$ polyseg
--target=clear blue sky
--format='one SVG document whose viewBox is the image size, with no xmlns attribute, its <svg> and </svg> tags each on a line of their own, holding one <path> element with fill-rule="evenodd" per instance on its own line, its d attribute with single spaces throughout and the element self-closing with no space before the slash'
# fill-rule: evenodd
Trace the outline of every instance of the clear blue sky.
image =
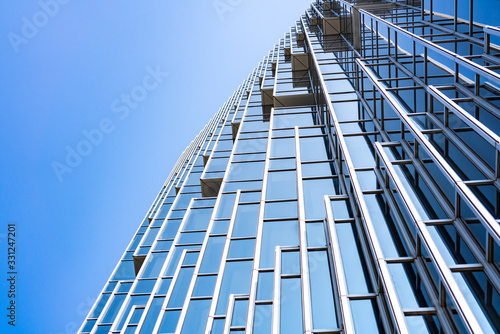
<svg viewBox="0 0 500 334">
<path fill-rule="evenodd" d="M 0 103 L 1 117 L 0 174 L 0 274 L 0 332 L 15 333 L 57 334 L 75 332 L 104 285 L 177 159 L 184 149 L 308 5 L 310 0 L 252 0 L 138 1 L 59 1 L 45 0 L 45 15 L 38 0 L 17 1 L 0 4 Z M 5 237 L 8 222 L 17 222 L 18 309 L 16 331 L 6 326 L 6 258 Z M 81 160 L 73 156 L 67 162 L 68 149 L 87 153 Z M 85 132 L 94 135 L 94 144 L 87 146 Z M 93 129 L 101 128 L 102 138 Z"/>
<path fill-rule="evenodd" d="M 75 332 L 98 295 L 177 159 L 183 150 L 307 6 L 310 0 L 258 0 L 132 1 L 26 0 L 0 3 L 0 110 L 1 114 L 0 159 L 0 310 L 0 333 L 57 334 Z M 6 325 L 6 235 L 8 222 L 17 222 L 17 324 L 15 332 Z M 492 0 L 495 10 L 489 15 L 497 16 L 499 0 Z M 71 151 L 87 154 L 79 159 Z M 89 135 L 94 144 L 84 144 Z"/>
</svg>

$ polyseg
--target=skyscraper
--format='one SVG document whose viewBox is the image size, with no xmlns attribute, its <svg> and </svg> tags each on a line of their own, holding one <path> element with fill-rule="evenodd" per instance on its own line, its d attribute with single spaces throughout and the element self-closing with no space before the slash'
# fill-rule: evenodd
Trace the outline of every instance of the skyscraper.
<svg viewBox="0 0 500 334">
<path fill-rule="evenodd" d="M 78 333 L 289 333 L 498 333 L 500 329 L 500 181 L 500 45 L 500 29 L 474 22 L 474 1 L 448 1 L 455 15 L 435 13 L 433 1 L 317 1 L 296 21 L 182 154 Z"/>
</svg>

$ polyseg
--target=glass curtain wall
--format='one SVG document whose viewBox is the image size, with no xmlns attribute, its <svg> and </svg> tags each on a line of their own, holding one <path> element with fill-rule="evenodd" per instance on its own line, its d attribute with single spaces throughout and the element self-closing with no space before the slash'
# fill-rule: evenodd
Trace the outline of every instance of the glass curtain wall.
<svg viewBox="0 0 500 334">
<path fill-rule="evenodd" d="M 500 35 L 499 22 L 477 23 L 487 3 L 473 0 L 319 1 L 313 2 L 246 79 L 180 157 L 78 333 L 83 334 L 288 333 L 500 333 Z"/>
</svg>

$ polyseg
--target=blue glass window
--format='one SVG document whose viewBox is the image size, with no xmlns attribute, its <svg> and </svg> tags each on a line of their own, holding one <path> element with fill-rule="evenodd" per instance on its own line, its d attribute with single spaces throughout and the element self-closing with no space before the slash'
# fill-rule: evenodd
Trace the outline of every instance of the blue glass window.
<svg viewBox="0 0 500 334">
<path fill-rule="evenodd" d="M 138 280 L 133 292 L 136 293 L 151 293 L 153 289 L 156 282 L 156 280 Z"/>
<path fill-rule="evenodd" d="M 351 294 L 364 294 L 372 292 L 371 286 L 366 279 L 367 275 L 366 269 L 364 263 L 361 258 L 360 245 L 356 234 L 354 234 L 351 223 L 343 223 L 339 224 L 334 224 L 337 232 L 340 250 L 348 291 Z"/>
<path fill-rule="evenodd" d="M 167 252 L 162 252 L 160 253 L 151 253 L 146 263 L 143 264 L 145 267 L 141 277 L 144 278 L 151 278 L 158 277 L 168 254 Z"/>
<path fill-rule="evenodd" d="M 302 314 L 301 285 L 301 278 L 289 278 L 281 280 L 281 299 L 280 304 L 281 308 L 280 321 L 281 333 L 294 334 L 303 334 Z"/>
<path fill-rule="evenodd" d="M 269 169 L 272 170 L 292 169 L 296 169 L 296 162 L 295 158 L 291 158 L 289 159 L 271 159 L 270 162 Z"/>
<path fill-rule="evenodd" d="M 293 138 L 274 138 L 272 139 L 270 156 L 273 158 L 286 157 L 294 157 L 295 155 L 295 138 L 291 137 Z"/>
<path fill-rule="evenodd" d="M 299 246 L 299 230 L 298 221 L 264 221 L 261 253 L 260 268 L 274 268 L 275 250 L 276 246 Z"/>
<path fill-rule="evenodd" d="M 232 240 L 230 244 L 228 255 L 228 259 L 245 258 L 253 258 L 254 254 L 255 246 L 255 239 L 240 239 L 236 240 Z"/>
<path fill-rule="evenodd" d="M 307 240 L 307 246 L 310 247 L 322 247 L 326 246 L 326 239 L 325 234 L 324 223 L 322 222 L 310 222 L 306 224 Z"/>
<path fill-rule="evenodd" d="M 297 218 L 298 214 L 298 209 L 296 201 L 286 201 L 282 202 L 269 202 L 265 204 L 264 218 L 269 219 L 278 218 Z"/>
<path fill-rule="evenodd" d="M 273 122 L 273 128 L 277 129 L 282 128 L 291 128 L 295 126 L 315 126 L 311 113 L 293 113 L 295 114 L 279 115 L 275 114 Z"/>
<path fill-rule="evenodd" d="M 96 322 L 96 320 L 89 320 L 87 321 L 86 321 L 85 325 L 82 330 L 83 333 L 90 333 L 94 326 Z"/>
<path fill-rule="evenodd" d="M 264 161 L 259 161 L 255 162 L 242 162 L 238 163 L 232 162 L 227 177 L 227 181 L 251 180 L 255 180 L 262 179 L 263 175 L 264 165 Z"/>
<path fill-rule="evenodd" d="M 235 300 L 234 305 L 233 313 L 232 317 L 231 326 L 245 326 L 246 322 L 246 318 L 248 307 L 248 300 Z"/>
<path fill-rule="evenodd" d="M 169 251 L 172 245 L 173 241 L 168 241 L 164 240 L 162 241 L 157 241 L 157 242 L 154 248 L 155 251 Z"/>
<path fill-rule="evenodd" d="M 350 303 L 351 309 L 355 330 L 358 333 L 384 333 L 383 329 L 381 325 L 378 321 L 378 312 L 375 303 L 371 300 L 351 300 Z"/>
<path fill-rule="evenodd" d="M 281 254 L 281 274 L 300 274 L 300 255 L 299 251 L 283 251 Z"/>
<path fill-rule="evenodd" d="M 190 282 L 194 271 L 194 267 L 185 267 L 180 269 L 179 275 L 174 286 L 172 294 L 168 303 L 167 307 L 170 308 L 182 307 L 184 303 Z"/>
<path fill-rule="evenodd" d="M 338 327 L 334 299 L 332 283 L 327 253 L 326 251 L 310 251 L 308 254 L 310 280 L 311 296 L 313 323 L 313 329 L 332 329 Z"/>
<path fill-rule="evenodd" d="M 209 224 L 210 218 L 212 214 L 212 208 L 204 208 L 202 209 L 191 209 L 188 214 L 184 227 L 183 231 L 198 230 L 206 230 Z"/>
<path fill-rule="evenodd" d="M 229 226 L 230 220 L 215 220 L 212 227 L 210 234 L 212 235 L 223 234 L 227 234 Z"/>
<path fill-rule="evenodd" d="M 335 195 L 336 193 L 334 184 L 332 179 L 315 179 L 311 180 L 303 180 L 304 202 L 306 219 L 324 219 L 326 215 L 324 200 L 324 195 Z"/>
<path fill-rule="evenodd" d="M 201 245 L 188 245 L 184 246 L 176 246 L 172 252 L 172 255 L 167 266 L 166 273 L 165 271 L 165 276 L 173 276 L 178 265 L 183 251 L 186 249 L 199 249 Z"/>
<path fill-rule="evenodd" d="M 129 324 L 138 324 L 141 318 L 144 311 L 144 308 L 135 308 L 134 312 L 133 312 L 129 322 Z"/>
<path fill-rule="evenodd" d="M 266 334 L 271 333 L 272 329 L 272 305 L 265 304 L 261 305 L 255 305 L 255 311 L 253 327 L 253 334 Z"/>
<path fill-rule="evenodd" d="M 248 204 L 242 205 L 241 203 L 238 207 L 236 215 L 235 220 L 232 236 L 235 237 L 251 237 L 256 235 L 260 204 Z"/>
<path fill-rule="evenodd" d="M 250 283 L 253 261 L 236 261 L 234 262 L 227 262 L 225 269 L 216 310 L 216 314 L 219 315 L 226 314 L 228 299 L 230 294 L 249 294 Z"/>
<path fill-rule="evenodd" d="M 239 139 L 235 149 L 233 153 L 248 153 L 261 152 L 265 152 L 267 147 L 267 138 L 256 138 L 254 139 Z"/>
<path fill-rule="evenodd" d="M 178 244 L 200 244 L 202 243 L 206 233 L 204 232 L 192 232 L 186 233 L 188 232 L 184 232 L 180 234 L 180 237 L 178 241 Z"/>
<path fill-rule="evenodd" d="M 261 198 L 261 192 L 242 192 L 240 195 L 240 197 L 239 202 L 242 203 L 255 202 L 259 202 Z"/>
<path fill-rule="evenodd" d="M 108 334 L 111 328 L 111 325 L 103 325 L 105 326 L 99 325 L 95 333 L 98 334 Z"/>
<path fill-rule="evenodd" d="M 214 319 L 212 329 L 211 334 L 223 334 L 224 327 L 225 323 L 225 319 Z"/>
<path fill-rule="evenodd" d="M 149 298 L 149 295 L 140 295 L 138 296 L 132 296 L 127 304 L 120 320 L 117 326 L 117 330 L 121 330 L 133 306 L 147 305 L 146 304 Z"/>
<path fill-rule="evenodd" d="M 217 273 L 219 268 L 220 260 L 222 256 L 225 241 L 227 237 L 222 236 L 218 237 L 209 237 L 207 245 L 201 265 L 200 269 L 200 273 Z"/>
<path fill-rule="evenodd" d="M 135 271 L 133 261 L 126 261 L 122 260 L 119 265 L 115 273 L 112 278 L 112 280 L 134 280 L 135 278 Z"/>
<path fill-rule="evenodd" d="M 193 297 L 199 297 L 212 296 L 214 291 L 215 286 L 217 277 L 216 275 L 212 275 L 210 276 L 198 276 L 194 287 L 193 293 Z"/>
<path fill-rule="evenodd" d="M 179 310 L 167 310 L 164 315 L 159 329 L 159 334 L 169 334 L 174 333 L 180 316 L 181 311 Z"/>
<path fill-rule="evenodd" d="M 94 309 L 90 315 L 89 314 L 89 318 L 97 318 L 99 317 L 111 294 L 102 294 L 100 298 Z"/>
<path fill-rule="evenodd" d="M 256 300 L 272 300 L 273 298 L 274 272 L 259 272 L 258 278 L 257 293 Z"/>
<path fill-rule="evenodd" d="M 336 174 L 333 162 L 324 162 L 320 163 L 308 163 L 302 164 L 302 176 L 305 177 L 313 177 L 328 176 L 332 176 Z"/>
<path fill-rule="evenodd" d="M 266 196 L 267 200 L 297 199 L 297 176 L 295 171 L 282 171 L 278 172 L 268 172 L 268 186 Z"/>
<path fill-rule="evenodd" d="M 158 295 L 163 295 L 167 294 L 168 290 L 170 286 L 170 284 L 172 280 L 171 278 L 163 278 L 161 282 L 160 286 L 157 292 Z"/>
<path fill-rule="evenodd" d="M 174 239 L 181 223 L 180 219 L 173 220 L 169 219 L 166 225 L 163 230 L 160 234 L 159 239 Z"/>
<path fill-rule="evenodd" d="M 119 295 L 115 295 L 112 300 L 110 305 L 105 314 L 102 320 L 102 323 L 113 323 L 113 322 L 125 299 L 127 295 L 126 294 L 123 294 Z"/>
<path fill-rule="evenodd" d="M 301 160 L 302 162 L 313 161 L 321 161 L 328 160 L 329 158 L 326 152 L 325 146 L 325 142 L 324 137 L 306 137 L 304 138 L 300 138 L 300 144 Z"/>
<path fill-rule="evenodd" d="M 207 299 L 205 300 L 191 300 L 187 312 L 186 317 L 184 321 L 181 333 L 189 333 L 187 334 L 196 333 L 203 333 L 206 325 L 206 320 L 208 316 L 211 303 L 211 299 Z"/>
<path fill-rule="evenodd" d="M 217 208 L 216 218 L 230 218 L 233 208 L 236 194 L 222 194 L 221 197 L 218 209 Z"/>
</svg>

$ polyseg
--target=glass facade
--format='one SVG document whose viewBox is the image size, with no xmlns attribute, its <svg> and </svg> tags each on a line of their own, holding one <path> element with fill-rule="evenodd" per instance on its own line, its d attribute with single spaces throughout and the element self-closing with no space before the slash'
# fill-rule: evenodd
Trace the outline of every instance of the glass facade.
<svg viewBox="0 0 500 334">
<path fill-rule="evenodd" d="M 500 29 L 474 22 L 474 9 L 479 8 L 472 0 L 439 1 L 447 3 L 453 15 L 437 13 L 433 1 L 317 1 L 311 4 L 182 154 L 78 333 L 88 333 L 207 333 L 499 333 L 500 325 Z"/>
</svg>

